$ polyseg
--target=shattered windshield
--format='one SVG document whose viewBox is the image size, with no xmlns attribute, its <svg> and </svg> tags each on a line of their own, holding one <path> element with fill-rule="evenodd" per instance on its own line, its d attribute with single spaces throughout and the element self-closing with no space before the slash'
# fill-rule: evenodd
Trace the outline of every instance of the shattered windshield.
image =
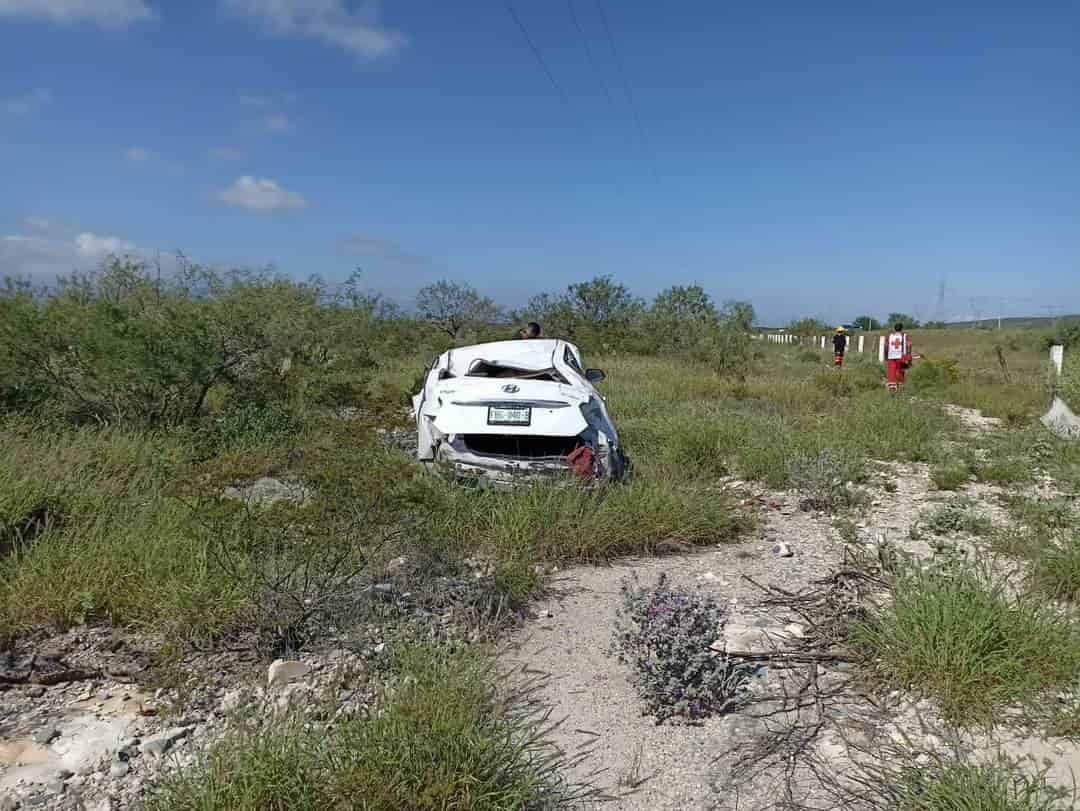
<svg viewBox="0 0 1080 811">
<path fill-rule="evenodd" d="M 534 369 L 526 369 L 493 361 L 478 359 L 471 364 L 466 376 L 469 377 L 507 378 L 538 380 L 565 383 L 563 376 L 553 367 L 538 370 Z"/>
</svg>

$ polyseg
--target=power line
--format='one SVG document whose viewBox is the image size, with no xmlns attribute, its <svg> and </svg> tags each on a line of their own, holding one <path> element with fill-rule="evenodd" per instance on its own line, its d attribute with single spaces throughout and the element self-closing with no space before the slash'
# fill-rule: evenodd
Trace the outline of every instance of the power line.
<svg viewBox="0 0 1080 811">
<path fill-rule="evenodd" d="M 506 0 L 504 4 L 517 25 L 522 35 L 540 66 L 560 97 L 563 104 L 569 112 L 574 113 L 566 93 L 555 77 L 516 11 L 510 1 Z"/>
<path fill-rule="evenodd" d="M 658 181 L 655 162 L 645 135 L 633 96 L 631 85 L 629 81 L 612 33 L 605 8 L 602 0 L 595 0 L 609 44 L 613 54 L 636 128 L 641 145 L 651 165 L 654 176 Z"/>
<path fill-rule="evenodd" d="M 574 0 L 567 0 L 570 15 L 581 39 L 590 64 L 597 77 L 609 104 L 614 112 L 617 109 L 613 97 L 607 83 L 604 79 L 591 47 L 587 36 L 576 13 L 574 5 Z"/>
</svg>

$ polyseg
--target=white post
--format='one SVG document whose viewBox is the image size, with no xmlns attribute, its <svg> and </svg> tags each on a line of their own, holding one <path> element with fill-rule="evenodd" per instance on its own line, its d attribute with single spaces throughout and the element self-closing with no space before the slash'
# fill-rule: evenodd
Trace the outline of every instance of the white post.
<svg viewBox="0 0 1080 811">
<path fill-rule="evenodd" d="M 858 353 L 861 354 L 864 352 L 865 335 L 860 335 L 858 342 Z"/>
<path fill-rule="evenodd" d="M 1056 376 L 1060 377 L 1063 371 L 1064 345 L 1053 345 L 1050 349 L 1050 358 L 1056 372 Z"/>
<path fill-rule="evenodd" d="M 821 340 L 821 349 L 825 349 L 826 347 L 826 337 L 822 335 Z"/>
<path fill-rule="evenodd" d="M 885 351 L 886 337 L 883 335 L 879 336 L 878 345 L 878 363 L 885 363 Z"/>
</svg>

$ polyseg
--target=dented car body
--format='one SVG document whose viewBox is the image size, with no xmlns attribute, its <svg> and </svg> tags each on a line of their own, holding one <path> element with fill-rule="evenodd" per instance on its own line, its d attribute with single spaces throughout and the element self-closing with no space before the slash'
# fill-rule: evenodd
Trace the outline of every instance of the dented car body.
<svg viewBox="0 0 1080 811">
<path fill-rule="evenodd" d="M 454 349 L 440 355 L 428 370 L 422 391 L 413 398 L 413 411 L 417 426 L 419 460 L 452 477 L 498 486 L 540 478 L 575 476 L 587 481 L 620 480 L 627 475 L 628 463 L 605 404 L 594 384 L 603 379 L 603 372 L 584 369 L 578 349 L 566 341 L 554 339 L 531 339 L 496 342 Z"/>
</svg>

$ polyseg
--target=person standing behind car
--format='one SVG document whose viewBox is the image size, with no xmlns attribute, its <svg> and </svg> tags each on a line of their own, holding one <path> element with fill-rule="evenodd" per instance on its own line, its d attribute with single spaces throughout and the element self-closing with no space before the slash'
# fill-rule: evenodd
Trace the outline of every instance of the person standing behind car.
<svg viewBox="0 0 1080 811">
<path fill-rule="evenodd" d="M 887 336 L 886 343 L 887 385 L 890 392 L 897 392 L 904 384 L 906 369 L 911 365 L 912 357 L 911 341 L 902 323 L 898 322 L 894 325 L 893 332 Z"/>
</svg>

